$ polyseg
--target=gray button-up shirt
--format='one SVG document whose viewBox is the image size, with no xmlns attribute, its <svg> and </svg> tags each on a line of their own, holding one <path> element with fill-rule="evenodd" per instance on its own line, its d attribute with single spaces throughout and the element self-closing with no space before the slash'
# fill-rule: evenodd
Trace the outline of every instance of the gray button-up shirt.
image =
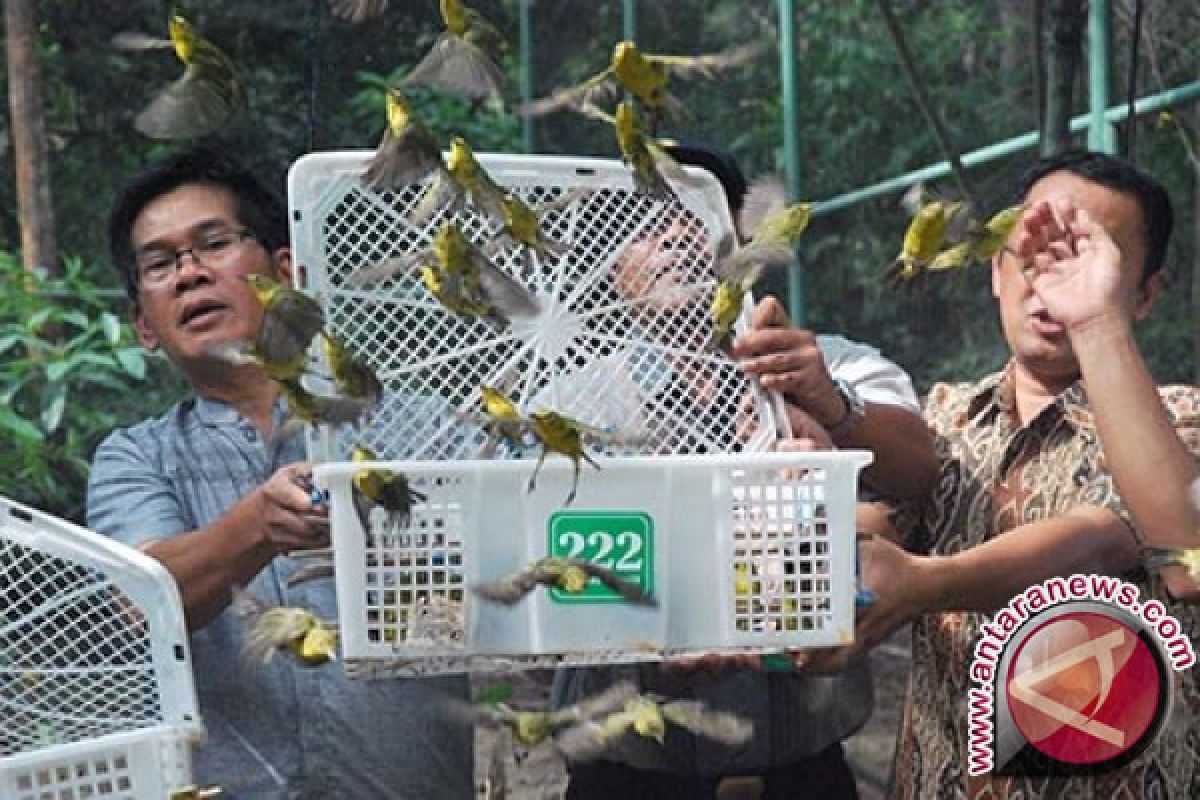
<svg viewBox="0 0 1200 800">
<path fill-rule="evenodd" d="M 663 747 L 643 737 L 624 736 L 603 757 L 640 768 L 709 776 L 759 772 L 813 755 L 856 732 L 868 720 L 873 704 L 872 679 L 865 659 L 836 675 L 771 673 L 749 670 L 714 675 L 670 673 L 652 665 L 561 670 L 556 676 L 553 695 L 556 706 L 576 701 L 620 679 L 632 679 L 645 689 L 670 697 L 702 699 L 712 708 L 735 712 L 755 723 L 754 737 L 741 748 L 731 748 L 687 734 L 677 727 L 669 727 Z M 908 375 L 874 348 L 837 336 L 823 335 L 816 338 L 830 375 L 851 385 L 864 401 L 901 406 L 919 414 L 920 408 Z"/>
<path fill-rule="evenodd" d="M 472 730 L 437 714 L 437 694 L 467 695 L 465 677 L 373 681 L 349 681 L 338 664 L 308 670 L 280 656 L 263 667 L 241 657 L 245 623 L 229 610 L 190 637 L 197 693 L 209 741 L 195 753 L 195 775 L 200 784 L 219 784 L 233 800 L 268 798 L 456 799 L 473 796 Z M 277 463 L 269 463 L 269 450 L 254 426 L 227 405 L 195 397 L 181 402 L 162 416 L 113 433 L 97 449 L 88 488 L 88 526 L 132 546 L 207 526 L 284 465 L 305 457 L 299 435 L 279 448 Z M 250 592 L 277 603 L 307 607 L 324 618 L 337 619 L 332 579 L 307 582 L 291 590 L 284 583 L 298 565 L 282 555 L 261 571 L 247 587 Z M 275 409 L 276 427 L 285 413 L 281 403 Z"/>
</svg>

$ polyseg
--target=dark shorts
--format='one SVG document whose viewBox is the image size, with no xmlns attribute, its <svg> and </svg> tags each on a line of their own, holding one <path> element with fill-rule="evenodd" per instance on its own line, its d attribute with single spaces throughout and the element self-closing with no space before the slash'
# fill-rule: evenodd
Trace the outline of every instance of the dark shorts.
<svg viewBox="0 0 1200 800">
<path fill-rule="evenodd" d="M 566 800 L 716 800 L 718 787 L 736 797 L 758 797 L 764 800 L 856 800 L 858 795 L 854 777 L 845 759 L 840 743 L 836 743 L 820 753 L 752 775 L 736 775 L 712 777 L 690 776 L 650 770 L 643 770 L 616 763 L 603 761 L 575 766 L 570 769 Z M 733 783 L 747 785 L 748 794 L 734 790 Z M 757 779 L 761 779 L 761 792 L 756 790 Z"/>
</svg>

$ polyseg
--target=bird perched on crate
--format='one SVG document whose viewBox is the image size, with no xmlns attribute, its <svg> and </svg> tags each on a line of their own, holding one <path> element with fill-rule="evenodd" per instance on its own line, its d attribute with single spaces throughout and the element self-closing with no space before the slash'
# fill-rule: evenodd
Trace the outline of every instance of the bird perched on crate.
<svg viewBox="0 0 1200 800">
<path fill-rule="evenodd" d="M 710 710 L 703 701 L 687 700 L 666 701 L 656 696 L 639 695 L 627 701 L 622 708 L 597 719 L 586 719 L 563 730 L 555 735 L 555 744 L 570 762 L 586 762 L 600 757 L 615 741 L 629 732 L 663 743 L 668 723 L 683 728 L 693 734 L 733 747 L 744 745 L 753 736 L 753 724 L 733 713 Z"/>
<path fill-rule="evenodd" d="M 235 589 L 233 603 L 237 613 L 247 619 L 249 626 L 245 641 L 245 654 L 255 663 L 267 664 L 277 652 L 284 652 L 297 659 L 301 665 L 314 667 L 336 660 L 338 637 L 336 626 L 319 618 L 307 609 L 274 605 L 241 589 Z"/>
<path fill-rule="evenodd" d="M 419 265 L 422 282 L 433 297 L 448 310 L 466 317 L 481 317 L 500 327 L 507 326 L 511 318 L 535 316 L 541 309 L 540 303 L 529 289 L 509 276 L 472 243 L 456 222 L 446 221 L 436 232 L 429 247 L 403 256 L 395 257 L 357 272 L 350 279 L 352 283 L 359 285 L 385 279 L 397 273 Z"/>
<path fill-rule="evenodd" d="M 370 532 L 370 514 L 376 506 L 382 507 L 399 526 L 407 526 L 413 504 L 428 499 L 425 494 L 411 488 L 405 473 L 385 469 L 365 467 L 354 471 L 351 481 L 353 502 L 364 533 Z M 358 444 L 352 449 L 351 462 L 362 464 L 377 461 L 375 454 L 364 445 Z"/>
<path fill-rule="evenodd" d="M 718 349 L 728 342 L 735 322 L 741 313 L 746 294 L 767 270 L 795 265 L 795 249 L 811 218 L 811 205 L 807 203 L 788 204 L 784 186 L 776 175 L 760 177 L 748 188 L 739 217 L 739 228 L 752 238 L 735 252 L 732 237 L 728 235 L 718 243 L 715 258 L 717 283 L 710 311 L 713 327 L 709 349 Z"/>
<path fill-rule="evenodd" d="M 421 182 L 432 172 L 444 167 L 441 149 L 435 136 L 413 112 L 408 100 L 398 87 L 389 87 L 385 96 L 386 123 L 382 139 L 363 176 L 363 182 L 374 191 L 394 189 Z"/>
<path fill-rule="evenodd" d="M 196 138 L 213 132 L 226 125 L 236 112 L 245 106 L 246 98 L 239 71 L 225 53 L 198 33 L 183 16 L 173 13 L 168 22 L 169 39 L 165 39 L 134 33 L 118 33 L 112 40 L 113 46 L 121 50 L 140 51 L 161 48 L 173 48 L 178 59 L 185 67 L 183 75 L 154 98 L 148 106 L 135 117 L 134 127 L 149 138 L 171 140 Z"/>
<path fill-rule="evenodd" d="M 448 155 L 443 165 L 437 168 L 435 177 L 417 202 L 411 214 L 411 221 L 417 225 L 425 225 L 439 210 L 448 205 L 455 211 L 460 210 L 465 203 L 500 221 L 504 220 L 504 199 L 507 193 L 491 177 L 478 161 L 472 149 L 462 136 L 452 137 Z"/>
<path fill-rule="evenodd" d="M 758 43 L 747 43 L 718 53 L 696 56 L 680 56 L 643 54 L 634 41 L 626 40 L 615 45 L 609 67 L 575 86 L 554 90 L 549 97 L 518 106 L 516 112 L 522 116 L 537 116 L 566 108 L 580 111 L 588 104 L 600 103 L 615 96 L 622 89 L 633 95 L 650 116 L 650 130 L 656 129 L 658 120 L 664 112 L 673 116 L 681 116 L 687 111 L 682 102 L 666 90 L 671 78 L 689 79 L 693 77 L 712 78 L 720 71 L 743 65 L 760 53 L 763 47 Z"/>
<path fill-rule="evenodd" d="M 548 557 L 539 560 L 520 571 L 486 583 L 477 584 L 471 588 L 476 594 L 487 601 L 507 606 L 514 605 L 539 586 L 558 589 L 571 594 L 577 594 L 583 591 L 591 579 L 595 578 L 606 587 L 616 592 L 626 601 L 636 605 L 657 607 L 657 600 L 634 582 L 621 577 L 612 570 L 582 559 L 574 558 Z"/>
<path fill-rule="evenodd" d="M 504 41 L 497 29 L 476 11 L 466 6 L 459 0 L 440 0 L 439 6 L 445 29 L 428 52 L 409 74 L 406 80 L 409 84 L 430 86 L 474 99 L 482 99 L 499 95 L 504 83 L 504 74 L 497 62 L 504 48 Z"/>
<path fill-rule="evenodd" d="M 607 123 L 613 126 L 622 160 L 633 172 L 634 183 L 637 191 L 666 202 L 676 195 L 670 183 L 688 182 L 688 177 L 682 168 L 658 141 L 645 132 L 632 103 L 624 101 L 618 104 L 614 115 L 610 115 L 590 103 L 580 109 L 586 115 Z"/>
</svg>

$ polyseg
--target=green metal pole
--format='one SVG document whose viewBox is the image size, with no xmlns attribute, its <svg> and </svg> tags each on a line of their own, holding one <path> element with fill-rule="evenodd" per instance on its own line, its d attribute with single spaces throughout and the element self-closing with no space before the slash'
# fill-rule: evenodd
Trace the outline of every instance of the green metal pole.
<svg viewBox="0 0 1200 800">
<path fill-rule="evenodd" d="M 1112 127 L 1104 117 L 1108 105 L 1109 69 L 1109 0 L 1089 0 L 1088 9 L 1089 16 L 1088 23 L 1089 99 L 1090 118 L 1087 141 L 1089 149 L 1111 154 L 1116 152 L 1116 145 Z"/>
<path fill-rule="evenodd" d="M 533 42 L 531 12 L 530 10 L 531 0 L 518 0 L 519 16 L 519 42 L 520 56 L 519 73 L 520 93 L 523 102 L 528 103 L 533 99 Z M 522 148 L 525 153 L 532 153 L 535 149 L 534 119 L 525 115 L 522 119 Z"/>
<path fill-rule="evenodd" d="M 948 162 L 942 161 L 882 182 L 815 203 L 813 209 L 813 215 L 828 214 L 876 197 L 901 191 L 916 183 L 932 181 L 948 176 L 952 171 Z M 1039 139 L 1038 131 L 1032 131 L 962 155 L 960 160 L 967 167 L 977 166 L 1037 146 Z M 1154 113 L 1163 109 L 1195 101 L 1200 99 L 1200 80 L 1136 100 L 1134 107 L 1135 115 Z M 1128 118 L 1128 104 L 1122 103 L 1104 112 L 1103 117 L 1109 125 Z M 1091 114 L 1073 118 L 1070 124 L 1071 131 L 1077 132 L 1089 127 L 1093 121 Z"/>
<path fill-rule="evenodd" d="M 636 0 L 622 0 L 622 18 L 623 40 L 630 41 L 636 41 L 637 37 Z"/>
<path fill-rule="evenodd" d="M 799 127 L 796 68 L 795 12 L 793 0 L 779 0 L 784 159 L 785 177 L 790 201 L 794 203 L 799 197 Z M 805 314 L 802 278 L 799 269 L 788 270 L 788 294 L 787 305 L 790 317 L 799 326 L 804 326 Z"/>
</svg>

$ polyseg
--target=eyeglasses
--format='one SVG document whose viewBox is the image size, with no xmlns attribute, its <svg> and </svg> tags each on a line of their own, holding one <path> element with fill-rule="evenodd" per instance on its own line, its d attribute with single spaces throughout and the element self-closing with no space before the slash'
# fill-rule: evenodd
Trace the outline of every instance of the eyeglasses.
<svg viewBox="0 0 1200 800">
<path fill-rule="evenodd" d="M 138 284 L 142 289 L 153 290 L 166 286 L 177 270 L 182 269 L 184 255 L 189 254 L 199 263 L 218 269 L 232 266 L 242 243 L 249 239 L 256 238 L 254 233 L 248 229 L 243 228 L 235 231 L 210 231 L 186 247 L 146 251 L 139 256 L 136 263 Z"/>
</svg>

